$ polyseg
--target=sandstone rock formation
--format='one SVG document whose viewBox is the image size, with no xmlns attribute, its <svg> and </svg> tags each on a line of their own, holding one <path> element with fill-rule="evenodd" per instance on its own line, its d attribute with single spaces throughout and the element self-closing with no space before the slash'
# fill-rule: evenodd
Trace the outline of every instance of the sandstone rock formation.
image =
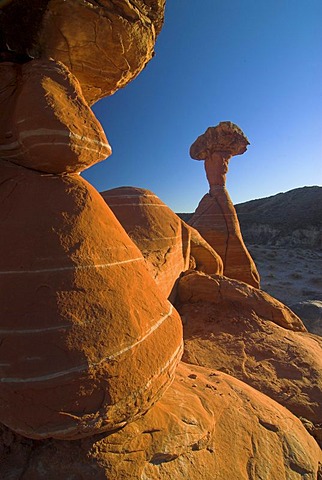
<svg viewBox="0 0 322 480">
<path fill-rule="evenodd" d="M 151 191 L 135 187 L 120 187 L 100 193 L 128 234 L 141 251 L 146 260 L 150 272 L 160 289 L 167 298 L 170 294 L 177 280 L 182 272 L 189 269 L 193 263 L 195 268 L 210 274 L 223 274 L 221 258 L 207 243 L 196 230 L 186 224 L 166 205 Z"/>
<path fill-rule="evenodd" d="M 35 60 L 22 65 L 6 62 L 0 64 L 0 75 L 1 87 L 0 100 L 5 109 L 0 121 L 0 154 L 2 159 L 6 159 L 25 167 L 49 173 L 74 173 L 79 172 L 104 159 L 111 154 L 111 148 L 107 141 L 103 129 L 84 98 L 78 81 L 63 64 L 50 61 Z"/>
<path fill-rule="evenodd" d="M 289 396 L 284 404 L 313 424 L 312 433 L 317 433 L 319 374 L 315 337 L 306 336 L 301 321 L 291 312 L 248 285 L 221 277 L 222 261 L 204 239 L 149 192 L 134 190 L 137 203 L 122 199 L 119 211 L 138 246 L 132 241 L 102 197 L 78 173 L 110 154 L 110 146 L 88 105 L 111 93 L 135 77 L 152 56 L 155 37 L 163 22 L 164 0 L 69 0 L 11 0 L 0 4 L 0 100 L 4 111 L 0 123 L 0 200 L 1 204 L 0 271 L 1 286 L 0 353 L 0 478 L 4 480 L 109 479 L 179 479 L 248 478 L 316 479 L 321 458 L 316 442 L 290 412 L 242 382 L 217 371 L 182 364 L 175 374 L 182 352 L 182 325 L 178 314 L 166 298 L 176 280 L 189 265 L 214 276 L 192 272 L 181 279 L 179 295 L 184 321 L 190 329 L 189 316 L 199 301 L 201 328 L 205 311 L 207 324 L 211 324 L 212 290 L 219 291 L 214 304 L 220 303 L 227 327 L 234 325 L 235 339 L 225 338 L 226 346 L 232 339 L 235 353 L 242 323 L 253 323 L 248 336 L 263 343 L 262 354 L 279 354 L 274 335 L 283 347 L 287 342 L 292 369 L 279 364 L 272 382 L 261 382 L 250 367 L 254 382 L 274 395 L 274 384 Z M 212 165 L 219 159 L 224 170 L 230 154 L 240 153 L 248 144 L 238 128 L 229 123 L 220 127 L 225 138 L 206 165 L 212 193 L 215 189 Z M 235 375 L 239 375 L 239 362 L 226 355 Z M 198 278 L 208 281 L 202 292 L 190 279 Z M 305 373 L 312 374 L 310 385 L 302 378 Z M 283 383 L 284 370 L 293 376 Z M 141 217 L 140 222 L 131 214 L 137 210 Z M 270 357 L 264 369 L 275 365 Z M 177 252 L 168 263 L 172 247 Z M 229 316 L 236 307 L 240 316 Z M 118 192 L 107 201 L 117 199 Z M 284 343 L 278 333 L 284 332 Z"/>
<path fill-rule="evenodd" d="M 203 237 L 221 256 L 224 266 L 224 274 L 228 277 L 243 281 L 255 287 L 259 287 L 259 276 L 255 265 L 243 241 L 236 212 L 233 204 L 225 187 L 226 176 L 229 161 L 232 156 L 241 154 L 245 152 L 249 143 L 241 129 L 231 122 L 222 122 L 215 127 L 209 127 L 204 134 L 198 137 L 190 149 L 191 157 L 198 160 L 205 160 L 205 169 L 210 188 L 209 193 L 203 197 L 189 223 L 193 227 L 198 230 Z"/>
<path fill-rule="evenodd" d="M 185 347 L 183 359 L 187 362 L 221 370 L 245 382 L 279 402 L 295 414 L 308 420 L 319 430 L 319 426 L 322 421 L 322 343 L 320 338 L 308 333 L 301 321 L 290 309 L 263 292 L 241 282 L 218 276 L 210 276 L 196 272 L 187 272 L 180 280 L 178 287 L 178 295 L 177 308 L 183 319 Z"/>
<path fill-rule="evenodd" d="M 231 122 L 221 122 L 215 127 L 209 127 L 206 132 L 197 138 L 190 148 L 190 154 L 193 159 L 200 160 L 204 160 L 206 174 L 210 187 L 210 193 L 212 193 L 212 188 L 216 189 L 217 186 L 225 186 L 226 180 L 226 174 L 228 170 L 228 162 L 232 156 L 243 154 L 247 149 L 249 142 L 247 138 L 239 127 Z"/>
<path fill-rule="evenodd" d="M 122 425 L 144 412 L 159 398 L 172 380 L 174 369 L 181 355 L 182 333 L 181 322 L 176 312 L 160 293 L 145 267 L 141 253 L 126 234 L 97 191 L 78 175 L 49 176 L 2 161 L 0 168 L 2 182 L 0 193 L 2 209 L 1 261 L 1 335 L 5 338 L 0 347 L 1 380 L 0 385 L 0 421 L 19 433 L 32 438 L 75 438 Z"/>
<path fill-rule="evenodd" d="M 162 398 L 145 416 L 114 433 L 71 442 L 61 441 L 51 441 L 37 442 L 29 441 L 2 429 L 1 440 L 6 447 L 2 454 L 0 473 L 2 480 L 55 480 L 59 478 L 74 478 L 88 480 L 144 479 L 157 480 L 187 480 L 236 479 L 240 480 L 259 479 L 297 480 L 301 477 L 310 480 L 317 480 L 321 453 L 313 438 L 307 433 L 300 421 L 287 410 L 264 395 L 230 376 L 215 370 L 181 364 L 177 370 L 175 381 Z"/>
<path fill-rule="evenodd" d="M 154 54 L 154 44 L 163 22 L 165 0 L 134 0 L 130 2 L 126 0 L 79 1 L 79 0 L 14 0 L 2 9 L 0 20 L 0 27 L 3 34 L 0 44 L 3 58 L 13 59 L 14 62 L 35 58 L 52 59 L 62 62 L 80 82 L 83 93 L 88 103 L 92 104 L 99 99 L 111 94 L 128 83 L 139 74 Z"/>
<path fill-rule="evenodd" d="M 182 352 L 182 328 L 179 316 L 158 290 L 146 268 L 141 253 L 129 238 L 99 194 L 78 175 L 70 175 L 100 161 L 111 152 L 104 133 L 83 95 L 81 88 L 94 81 L 91 66 L 87 62 L 89 55 L 102 68 L 102 57 L 96 50 L 109 48 L 115 71 L 122 75 L 122 83 L 111 75 L 108 80 L 115 90 L 136 75 L 149 58 L 155 34 L 154 20 L 162 23 L 162 2 L 155 4 L 119 2 L 104 2 L 104 7 L 88 2 L 49 0 L 21 1 L 15 0 L 1 9 L 0 22 L 2 26 L 0 81 L 4 115 L 0 125 L 1 219 L 1 258 L 0 262 L 1 296 L 0 395 L 1 402 L 0 421 L 16 432 L 31 438 L 78 438 L 119 427 L 141 415 L 159 398 L 170 384 Z M 95 83 L 95 95 L 86 90 L 89 101 L 106 94 L 106 84 Z M 29 28 L 18 33 L 15 24 L 19 12 Z M 87 74 L 74 78 L 85 65 Z M 127 60 L 119 46 L 129 48 Z M 126 64 L 126 74 L 120 66 Z M 130 55 L 135 59 L 131 67 Z M 156 338 L 160 344 L 156 349 Z"/>
</svg>

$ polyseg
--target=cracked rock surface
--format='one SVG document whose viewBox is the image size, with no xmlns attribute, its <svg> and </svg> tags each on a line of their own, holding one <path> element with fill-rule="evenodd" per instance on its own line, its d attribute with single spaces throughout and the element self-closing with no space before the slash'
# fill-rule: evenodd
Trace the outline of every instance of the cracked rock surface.
<svg viewBox="0 0 322 480">
<path fill-rule="evenodd" d="M 0 472 L 2 480 L 56 480 L 60 478 L 76 478 L 80 480 L 130 480 L 135 479 L 148 480 L 199 480 L 228 479 L 249 480 L 262 479 L 297 480 L 304 478 L 308 480 L 317 480 L 321 452 L 315 441 L 307 432 L 299 420 L 283 407 L 261 393 L 228 375 L 214 370 L 181 363 L 177 370 L 175 381 L 162 398 L 145 416 L 117 431 L 71 442 L 55 441 L 36 442 L 24 439 L 2 428 L 2 461 L 0 465 Z"/>
<path fill-rule="evenodd" d="M 192 364 L 202 365 L 206 367 L 219 369 L 243 381 L 274 399 L 298 416 L 308 420 L 315 426 L 314 435 L 319 438 L 322 419 L 322 343 L 320 337 L 307 333 L 302 321 L 287 307 L 267 294 L 244 283 L 218 276 L 209 276 L 196 272 L 188 272 L 180 279 L 176 306 L 184 321 L 184 334 L 185 348 L 183 360 Z"/>
<path fill-rule="evenodd" d="M 51 57 L 64 63 L 79 80 L 86 100 L 91 104 L 123 87 L 136 77 L 147 64 L 154 54 L 154 44 L 163 22 L 163 15 L 165 0 L 103 0 L 98 1 L 60 0 L 50 0 L 43 18 L 41 31 L 39 37 L 39 46 L 42 56 L 47 58 Z"/>
<path fill-rule="evenodd" d="M 33 58 L 52 59 L 62 62 L 80 82 L 86 101 L 91 104 L 123 87 L 137 76 L 153 56 L 156 37 L 163 24 L 165 0 L 13 0 L 3 7 L 0 18 L 0 25 L 3 35 L 0 39 L 0 47 L 4 56 L 16 62 L 29 60 Z"/>
</svg>

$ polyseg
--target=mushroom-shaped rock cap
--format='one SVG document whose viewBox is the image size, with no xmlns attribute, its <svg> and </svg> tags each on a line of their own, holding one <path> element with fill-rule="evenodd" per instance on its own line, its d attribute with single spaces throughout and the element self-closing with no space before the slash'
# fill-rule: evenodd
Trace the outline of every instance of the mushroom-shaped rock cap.
<svg viewBox="0 0 322 480">
<path fill-rule="evenodd" d="M 0 19 L 0 55 L 13 57 L 10 61 L 21 62 L 33 58 L 53 59 L 61 62 L 76 76 L 82 87 L 83 93 L 88 103 L 93 104 L 98 100 L 113 93 L 124 86 L 137 76 L 153 56 L 156 37 L 163 24 L 165 0 L 99 0 L 14 0 L 2 6 L 0 1 L 1 14 Z"/>
<path fill-rule="evenodd" d="M 247 149 L 249 142 L 241 129 L 235 124 L 229 121 L 219 122 L 217 126 L 208 128 L 204 134 L 200 135 L 190 148 L 190 155 L 193 159 L 200 160 L 204 160 L 212 153 L 218 152 L 227 153 L 232 156 L 243 154 Z"/>
</svg>

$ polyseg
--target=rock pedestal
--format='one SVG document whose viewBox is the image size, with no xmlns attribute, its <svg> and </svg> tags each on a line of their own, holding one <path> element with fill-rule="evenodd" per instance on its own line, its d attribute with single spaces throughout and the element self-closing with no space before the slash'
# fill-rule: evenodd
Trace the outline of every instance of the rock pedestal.
<svg viewBox="0 0 322 480">
<path fill-rule="evenodd" d="M 188 222 L 194 229 L 196 229 L 207 242 L 220 256 L 223 262 L 224 272 L 225 276 L 245 282 L 253 286 L 258 288 L 260 280 L 256 266 L 243 241 L 237 215 L 233 204 L 226 188 L 218 185 L 212 188 L 212 192 L 205 195 L 200 202 L 194 214 Z"/>
<path fill-rule="evenodd" d="M 6 340 L 1 344 L 0 353 L 1 376 L 0 385 L 0 420 L 15 431 L 32 438 L 76 438 L 120 426 L 146 411 L 162 394 L 171 381 L 175 367 L 181 355 L 182 334 L 180 318 L 173 308 L 161 295 L 146 268 L 141 253 L 126 234 L 99 194 L 87 182 L 77 175 L 61 176 L 41 174 L 3 161 L 0 167 L 2 182 L 0 194 L 2 206 L 1 265 L 1 334 Z"/>
<path fill-rule="evenodd" d="M 102 80 L 102 57 L 96 50 L 113 56 L 113 68 L 122 78 L 108 77 L 115 90 L 138 73 L 150 57 L 156 33 L 154 23 L 162 23 L 162 2 L 150 6 L 141 1 L 139 7 L 122 1 L 117 9 L 113 2 L 104 2 L 104 6 L 87 2 L 53 0 L 36 2 L 17 0 L 9 3 L 1 12 L 2 36 L 0 40 L 1 59 L 10 60 L 0 63 L 1 101 L 4 113 L 0 126 L 1 228 L 0 248 L 1 314 L 0 331 L 2 339 L 0 346 L 0 421 L 14 431 L 34 439 L 54 438 L 74 439 L 117 428 L 145 413 L 162 395 L 174 378 L 174 371 L 182 352 L 182 330 L 180 317 L 159 291 L 145 266 L 143 257 L 101 197 L 78 173 L 109 155 L 111 150 L 104 133 L 88 104 L 107 92 L 105 83 L 93 83 L 92 71 L 99 67 L 99 75 Z M 14 22 L 19 11 L 30 28 L 17 33 Z M 34 10 L 35 16 L 25 9 L 26 5 Z M 121 49 L 126 49 L 128 58 L 122 55 Z M 88 83 L 96 86 L 94 91 L 87 87 Z M 122 71 L 121 64 L 126 66 L 127 75 Z M 18 35 L 12 36 L 11 26 Z"/>
</svg>

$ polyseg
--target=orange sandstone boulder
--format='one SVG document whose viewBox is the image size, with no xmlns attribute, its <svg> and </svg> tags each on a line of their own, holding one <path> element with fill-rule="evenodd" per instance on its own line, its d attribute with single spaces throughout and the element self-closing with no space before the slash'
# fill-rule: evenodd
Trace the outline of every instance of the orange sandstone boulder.
<svg viewBox="0 0 322 480">
<path fill-rule="evenodd" d="M 130 237 L 142 252 L 150 272 L 164 295 L 168 297 L 181 273 L 191 267 L 191 260 L 196 268 L 211 273 L 222 273 L 222 263 L 220 257 L 206 242 L 197 231 L 187 225 L 165 204 L 154 194 L 148 190 L 135 187 L 121 187 L 101 192 L 102 196 L 124 228 Z"/>
<path fill-rule="evenodd" d="M 139 74 L 153 56 L 156 37 L 160 30 L 163 23 L 165 0 L 129 0 L 111 0 L 78 2 L 78 0 L 50 0 L 43 19 L 39 42 L 42 55 L 63 62 L 80 81 L 85 98 L 91 104 L 125 86 Z"/>
<path fill-rule="evenodd" d="M 209 276 L 195 272 L 189 272 L 179 281 L 177 306 L 184 323 L 185 350 L 183 359 L 187 362 L 221 370 L 245 382 L 276 400 L 298 416 L 307 419 L 316 425 L 322 423 L 322 354 L 320 338 L 308 333 L 299 318 L 285 306 L 268 295 L 244 283 L 217 276 Z"/>
<path fill-rule="evenodd" d="M 182 327 L 178 314 L 160 293 L 147 271 L 141 254 L 96 190 L 78 175 L 60 176 L 41 174 L 3 161 L 0 165 L 1 186 L 0 193 L 1 205 L 0 270 L 1 288 L 0 403 L 0 421 L 11 429 L 27 437 L 39 439 L 48 437 L 73 439 L 116 428 L 138 417 L 160 398 L 173 379 L 174 371 L 182 352 Z"/>
<path fill-rule="evenodd" d="M 125 86 L 139 74 L 153 56 L 156 37 L 160 30 L 163 22 L 165 0 L 133 0 L 129 1 L 125 0 L 117 1 L 111 0 L 78 2 L 78 0 L 50 0 L 43 19 L 39 42 L 42 55 L 63 62 L 80 81 L 85 98 L 91 104 Z"/>
<path fill-rule="evenodd" d="M 163 23 L 165 0 L 103 0 L 99 1 L 93 0 L 84 1 L 74 0 L 15 0 L 4 4 L 1 9 L 0 24 L 2 35 L 0 41 L 0 50 L 3 56 L 12 57 L 13 62 L 26 61 L 32 58 L 50 58 L 63 63 L 79 80 L 86 100 L 91 104 L 123 87 L 138 75 L 154 54 L 154 43 Z"/>
<path fill-rule="evenodd" d="M 78 81 L 63 64 L 52 61 L 33 61 L 20 65 L 9 63 L 0 63 L 1 102 L 3 107 L 3 114 L 0 123 L 0 154 L 2 159 L 6 159 L 25 167 L 49 173 L 72 173 L 79 172 L 98 162 L 103 160 L 111 154 L 111 148 L 107 141 L 103 129 L 84 98 Z"/>
<path fill-rule="evenodd" d="M 0 439 L 2 450 L 2 461 L 0 465 L 0 476 L 5 480 L 49 480 L 73 478 L 80 480 L 127 480 L 138 479 L 161 480 L 195 480 L 260 479 L 297 480 L 301 477 L 307 480 L 317 480 L 321 452 L 315 441 L 306 431 L 299 420 L 286 409 L 264 395 L 230 376 L 214 370 L 180 364 L 174 382 L 162 398 L 145 416 L 115 432 L 71 442 L 53 440 L 38 442 L 24 439 L 2 428 Z"/>
</svg>

